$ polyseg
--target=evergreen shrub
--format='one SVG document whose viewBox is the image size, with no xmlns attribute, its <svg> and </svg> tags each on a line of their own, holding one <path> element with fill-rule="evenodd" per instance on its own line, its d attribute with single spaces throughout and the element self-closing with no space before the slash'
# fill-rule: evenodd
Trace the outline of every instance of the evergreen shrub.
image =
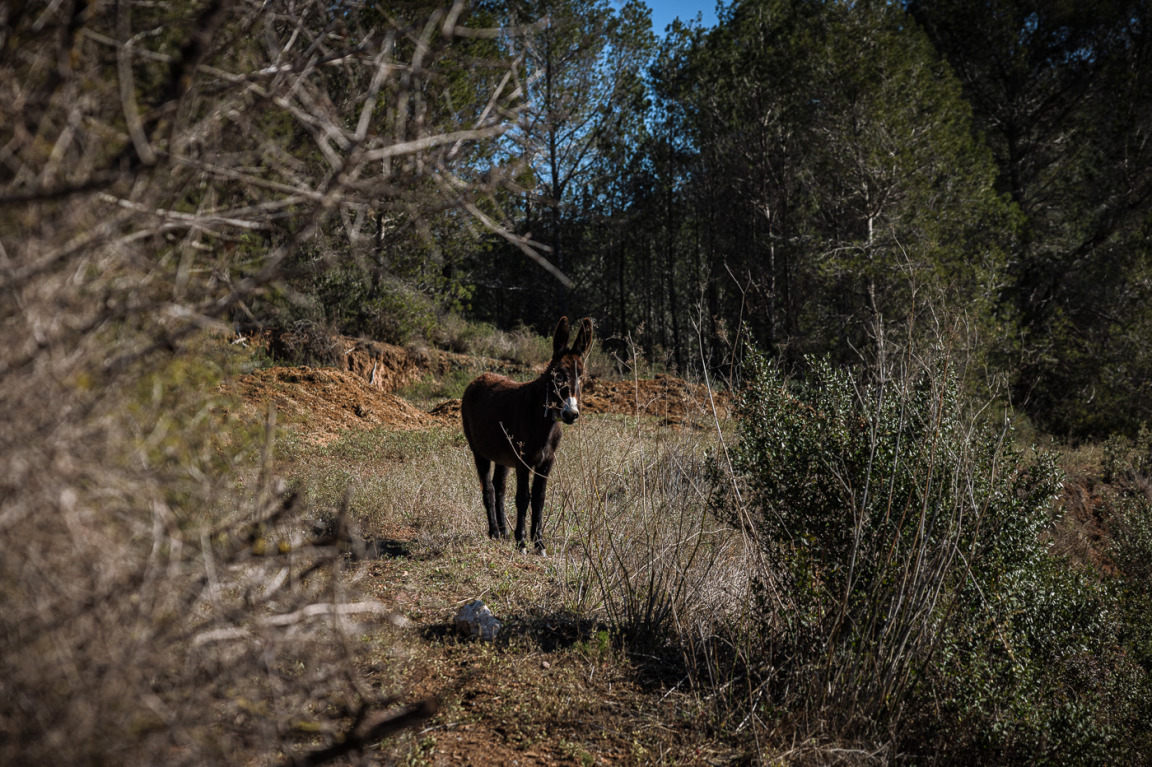
<svg viewBox="0 0 1152 767">
<path fill-rule="evenodd" d="M 1046 538 L 1062 479 L 1053 454 L 1016 446 L 1008 424 L 994 428 L 968 407 L 945 363 L 909 367 L 878 381 L 815 360 L 803 382 L 789 379 L 773 363 L 754 357 L 747 386 L 739 401 L 740 438 L 731 455 L 736 481 L 723 508 L 754 539 L 762 563 L 755 574 L 761 677 L 776 710 L 787 710 L 810 730 L 802 736 L 879 744 L 894 759 L 999 763 L 1102 763 L 1118 755 L 1119 738 L 1106 709 L 1118 662 L 1110 602 L 1099 582 L 1071 569 L 1051 554 Z"/>
</svg>

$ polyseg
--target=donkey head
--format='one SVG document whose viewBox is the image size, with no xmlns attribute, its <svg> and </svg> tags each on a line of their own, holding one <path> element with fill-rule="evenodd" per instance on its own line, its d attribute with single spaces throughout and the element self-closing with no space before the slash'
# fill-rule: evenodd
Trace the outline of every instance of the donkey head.
<svg viewBox="0 0 1152 767">
<path fill-rule="evenodd" d="M 583 357 L 590 343 L 592 334 L 592 324 L 589 318 L 582 319 L 580 328 L 571 349 L 567 347 L 570 332 L 568 317 L 562 317 L 556 327 L 553 340 L 553 356 L 545 375 L 549 377 L 549 386 L 545 409 L 547 414 L 554 420 L 562 419 L 567 424 L 573 423 L 579 415 L 579 407 L 581 392 L 581 382 L 584 370 Z"/>
</svg>

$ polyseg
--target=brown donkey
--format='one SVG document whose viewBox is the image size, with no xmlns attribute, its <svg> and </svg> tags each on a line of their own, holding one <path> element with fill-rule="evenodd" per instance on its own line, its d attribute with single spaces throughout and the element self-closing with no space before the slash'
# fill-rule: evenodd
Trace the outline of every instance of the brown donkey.
<svg viewBox="0 0 1152 767">
<path fill-rule="evenodd" d="M 518 383 L 498 374 L 486 373 L 473 380 L 462 395 L 461 413 L 464 432 L 474 457 L 482 488 L 483 502 L 487 514 L 489 537 L 507 537 L 507 526 L 504 510 L 505 483 L 508 469 L 516 469 L 517 486 L 515 499 L 517 514 L 515 538 L 522 548 L 525 544 L 525 516 L 531 501 L 531 538 L 537 550 L 544 555 L 542 513 L 547 482 L 561 436 L 561 420 L 571 425 L 579 415 L 583 358 L 591 340 L 592 324 L 590 318 L 584 318 L 572 348 L 566 348 L 569 337 L 569 320 L 563 316 L 555 327 L 552 359 L 544 372 L 532 382 Z M 529 491 L 530 475 L 535 472 L 535 479 Z"/>
</svg>

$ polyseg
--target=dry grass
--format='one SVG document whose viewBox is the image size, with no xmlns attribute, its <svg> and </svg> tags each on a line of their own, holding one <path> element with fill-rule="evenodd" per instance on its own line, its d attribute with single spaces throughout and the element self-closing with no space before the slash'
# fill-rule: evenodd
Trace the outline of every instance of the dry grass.
<svg viewBox="0 0 1152 767">
<path fill-rule="evenodd" d="M 737 538 L 707 515 L 708 483 L 704 470 L 708 450 L 715 450 L 716 438 L 707 432 L 661 426 L 653 419 L 588 416 L 566 430 L 545 509 L 546 536 L 552 556 L 538 560 L 554 586 L 541 608 L 568 611 L 587 619 L 619 623 L 641 592 L 671 610 L 684 625 L 706 607 L 722 615 L 743 599 Z M 308 446 L 305 440 L 290 436 L 282 457 L 310 507 L 333 514 L 347 496 L 349 509 L 366 540 L 402 531 L 427 550 L 440 550 L 453 543 L 514 549 L 513 543 L 487 543 L 472 457 L 461 434 L 453 427 L 400 432 L 383 429 L 346 433 L 342 439 L 320 446 Z M 511 486 L 507 507 L 514 514 Z"/>
<path fill-rule="evenodd" d="M 587 416 L 566 429 L 545 506 L 547 558 L 519 552 L 513 542 L 488 540 L 471 454 L 455 426 L 407 432 L 357 431 L 321 447 L 296 437 L 284 441 L 279 467 L 301 487 L 309 506 L 332 513 L 345 500 L 366 546 L 361 567 L 369 590 L 417 625 L 405 644 L 413 659 L 407 680 L 416 693 L 440 696 L 444 711 L 425 733 L 406 736 L 397 748 L 411 759 L 456 754 L 467 763 L 497 763 L 503 755 L 528 763 L 591 763 L 602 756 L 630 763 L 731 758 L 733 740 L 717 733 L 701 741 L 699 732 L 712 726 L 714 708 L 693 688 L 684 649 L 746 609 L 747 570 L 740 536 L 713 521 L 708 513 L 707 454 L 716 450 L 717 436 L 707 431 L 668 427 L 649 417 Z M 446 628 L 456 608 L 478 597 L 488 603 L 506 628 L 494 647 L 460 640 Z"/>
</svg>

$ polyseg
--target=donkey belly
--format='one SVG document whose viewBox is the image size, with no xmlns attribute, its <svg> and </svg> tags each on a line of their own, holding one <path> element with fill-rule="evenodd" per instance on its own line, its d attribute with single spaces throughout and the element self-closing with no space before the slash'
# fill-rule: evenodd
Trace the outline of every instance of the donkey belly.
<svg viewBox="0 0 1152 767">
<path fill-rule="evenodd" d="M 538 430 L 534 435 L 529 429 L 519 430 L 497 420 L 478 417 L 466 422 L 465 435 L 473 454 L 509 468 L 528 467 L 534 469 L 552 460 L 559 440 L 560 427 L 556 426 L 549 430 Z M 520 431 L 530 432 L 521 435 Z"/>
<path fill-rule="evenodd" d="M 464 431 L 470 447 L 475 455 L 510 468 L 528 467 L 535 469 L 552 461 L 560 435 L 560 426 L 545 415 L 542 396 L 537 397 L 527 384 L 517 384 L 503 377 L 492 374 L 486 374 L 477 378 L 466 390 L 463 396 L 461 409 Z"/>
<path fill-rule="evenodd" d="M 506 429 L 502 424 L 496 424 L 495 429 L 500 436 L 497 440 L 469 440 L 473 452 L 498 464 L 514 469 L 525 466 L 534 469 L 546 463 L 550 462 L 555 452 L 555 440 L 547 438 L 542 440 L 538 437 L 534 440 L 530 438 L 522 438 L 516 433 Z"/>
</svg>

